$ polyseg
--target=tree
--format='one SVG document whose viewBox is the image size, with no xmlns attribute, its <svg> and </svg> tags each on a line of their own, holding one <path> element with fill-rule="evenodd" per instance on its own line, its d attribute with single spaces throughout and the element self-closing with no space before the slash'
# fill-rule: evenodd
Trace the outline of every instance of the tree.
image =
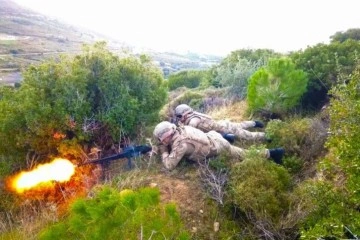
<svg viewBox="0 0 360 240">
<path fill-rule="evenodd" d="M 220 65 L 217 69 L 217 75 L 215 78 L 215 82 L 217 82 L 224 87 L 228 87 L 228 91 L 229 97 L 233 97 L 240 100 L 245 98 L 247 90 L 248 80 L 252 74 L 262 66 L 264 65 L 263 60 L 259 59 L 258 61 L 254 62 L 244 59 L 239 59 L 235 65 L 230 64 L 226 65 Z"/>
<path fill-rule="evenodd" d="M 302 100 L 302 105 L 309 109 L 320 109 L 328 100 L 328 91 L 334 86 L 341 82 L 348 81 L 348 77 L 352 71 L 353 72 L 358 61 L 358 54 L 360 51 L 360 42 L 350 39 L 344 42 L 333 42 L 329 45 L 323 44 L 318 44 L 312 47 L 309 47 L 303 51 L 300 51 L 290 54 L 290 57 L 295 64 L 297 69 L 301 69 L 307 73 L 309 80 L 307 91 Z"/>
<path fill-rule="evenodd" d="M 344 32 L 340 31 L 335 33 L 334 35 L 330 36 L 331 41 L 332 43 L 337 41 L 341 43 L 347 41 L 345 40 L 352 39 L 358 41 L 360 40 L 360 29 L 358 28 L 351 28 L 353 29 L 348 29 L 348 30 Z"/>
<path fill-rule="evenodd" d="M 226 82 L 225 84 L 222 79 L 233 79 L 233 81 L 239 81 L 243 82 L 242 79 L 251 73 L 250 72 L 254 70 L 249 70 L 254 67 L 258 68 L 265 64 L 269 58 L 274 57 L 278 57 L 282 54 L 276 53 L 272 50 L 268 49 L 241 49 L 232 52 L 225 58 L 224 58 L 219 65 L 212 67 L 211 72 L 212 77 L 210 83 L 212 86 L 219 87 L 227 86 L 228 86 Z M 241 70 L 244 70 L 246 73 L 239 79 L 235 79 L 239 74 L 242 75 Z"/>
<path fill-rule="evenodd" d="M 281 57 L 281 54 L 269 49 L 238 49 L 240 50 L 233 51 L 219 64 L 222 65 L 228 65 L 233 66 L 237 65 L 238 61 L 241 59 L 245 59 L 251 62 L 257 62 L 261 60 L 262 61 L 266 63 L 268 59 L 272 58 Z"/>
<path fill-rule="evenodd" d="M 257 111 L 265 111 L 278 114 L 284 113 L 297 105 L 306 88 L 308 80 L 306 75 L 302 70 L 297 70 L 291 60 L 286 58 L 279 59 L 271 59 L 266 66 L 261 68 L 250 77 L 248 86 L 247 97 L 250 110 Z"/>
</svg>

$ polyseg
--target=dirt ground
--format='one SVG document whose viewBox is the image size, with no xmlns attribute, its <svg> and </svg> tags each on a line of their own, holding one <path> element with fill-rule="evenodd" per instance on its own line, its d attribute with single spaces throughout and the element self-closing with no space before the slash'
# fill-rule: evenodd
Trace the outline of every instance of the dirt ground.
<svg viewBox="0 0 360 240">
<path fill-rule="evenodd" d="M 178 206 L 181 217 L 185 226 L 192 234 L 194 239 L 215 239 L 216 234 L 214 231 L 214 224 L 216 221 L 214 214 L 214 204 L 213 200 L 210 200 L 202 186 L 197 169 L 189 169 L 185 174 L 175 175 L 158 174 L 153 176 L 149 185 L 153 187 L 158 187 L 160 191 L 160 198 L 163 203 L 175 202 Z"/>
</svg>

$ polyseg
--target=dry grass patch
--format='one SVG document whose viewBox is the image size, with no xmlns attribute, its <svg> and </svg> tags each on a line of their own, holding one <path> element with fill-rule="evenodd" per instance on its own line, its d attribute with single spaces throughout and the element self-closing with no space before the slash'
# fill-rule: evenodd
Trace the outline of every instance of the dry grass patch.
<svg viewBox="0 0 360 240">
<path fill-rule="evenodd" d="M 236 102 L 227 104 L 223 106 L 221 106 L 214 108 L 207 113 L 208 114 L 216 120 L 227 119 L 234 122 L 238 122 L 248 120 L 251 118 L 247 117 L 247 109 L 248 107 L 246 101 L 239 101 L 241 102 Z"/>
</svg>

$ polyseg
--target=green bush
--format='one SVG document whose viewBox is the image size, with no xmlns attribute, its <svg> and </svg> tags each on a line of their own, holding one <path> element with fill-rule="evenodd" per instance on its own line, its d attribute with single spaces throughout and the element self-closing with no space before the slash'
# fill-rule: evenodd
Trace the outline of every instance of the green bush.
<svg viewBox="0 0 360 240">
<path fill-rule="evenodd" d="M 299 185 L 295 191 L 293 196 L 294 198 L 293 204 L 301 211 L 303 217 L 299 220 L 301 239 L 347 239 L 352 237 L 345 235 L 344 226 L 346 226 L 356 233 L 358 233 L 359 215 L 355 209 L 349 207 L 347 197 L 341 189 L 333 186 L 333 184 L 329 181 L 317 180 L 307 180 Z"/>
<path fill-rule="evenodd" d="M 298 69 L 301 69 L 306 72 L 309 79 L 307 90 L 302 99 L 302 105 L 308 109 L 320 109 L 329 99 L 328 91 L 338 84 L 349 80 L 350 75 L 355 69 L 359 60 L 360 46 L 360 42 L 349 37 L 345 42 L 332 41 L 330 44 L 325 44 L 321 43 L 311 47 L 306 48 L 305 50 L 291 53 L 290 56 Z M 342 76 L 346 76 L 346 78 L 342 80 Z"/>
<path fill-rule="evenodd" d="M 195 110 L 199 110 L 203 102 L 204 96 L 201 92 L 193 90 L 188 90 L 178 96 L 174 99 L 170 99 L 170 102 L 164 106 L 162 110 L 160 112 L 160 118 L 164 120 L 169 120 L 172 116 L 173 118 L 173 112 L 176 107 L 177 106 L 181 104 L 186 104 L 190 106 Z"/>
<path fill-rule="evenodd" d="M 91 142 L 95 143 L 105 151 L 124 136 L 135 136 L 136 130 L 143 124 L 151 124 L 158 119 L 158 110 L 165 104 L 167 92 L 160 70 L 143 57 L 139 59 L 134 56 L 120 58 L 106 49 L 106 44 L 101 42 L 91 46 L 84 46 L 84 52 L 74 57 L 64 56 L 58 61 L 50 60 L 38 65 L 29 67 L 23 74 L 24 78 L 20 88 L 12 90 L 1 88 L 0 95 L 0 147 L 0 156 L 5 155 L 25 159 L 25 154 L 30 150 L 34 153 L 44 157 L 59 154 L 59 147 L 67 141 L 72 141 L 68 144 L 73 146 Z"/>
<path fill-rule="evenodd" d="M 269 121 L 266 127 L 266 136 L 272 141 L 268 145 L 270 148 L 275 147 L 282 146 L 285 148 L 287 155 L 296 157 L 301 159 L 304 161 L 309 161 L 315 159 L 319 156 L 324 152 L 324 144 L 327 138 L 327 132 L 328 130 L 321 121 L 316 118 L 293 118 L 286 121 L 277 120 L 273 120 Z"/>
<path fill-rule="evenodd" d="M 206 82 L 208 81 L 209 77 L 209 72 L 204 70 L 200 71 L 190 70 L 185 70 L 180 72 L 173 74 L 168 77 L 168 86 L 170 91 L 175 90 L 175 89 L 180 87 L 195 88 L 199 87 L 201 85 L 207 85 Z"/>
<path fill-rule="evenodd" d="M 249 110 L 256 111 L 263 111 L 278 114 L 282 114 L 296 106 L 299 102 L 301 97 L 306 90 L 308 80 L 305 73 L 301 70 L 297 70 L 291 60 L 286 58 L 279 59 L 271 59 L 265 67 L 261 68 L 253 74 L 249 80 L 247 91 L 247 97 L 249 108 Z"/>
<path fill-rule="evenodd" d="M 283 159 L 283 163 L 284 167 L 288 170 L 290 174 L 295 174 L 300 173 L 304 166 L 304 161 L 298 157 L 294 156 L 289 156 L 291 157 L 284 157 Z"/>
<path fill-rule="evenodd" d="M 274 236 L 283 232 L 282 219 L 286 215 L 289 204 L 288 193 L 291 188 L 291 177 L 285 169 L 262 157 L 255 151 L 250 155 L 248 155 L 244 161 L 237 164 L 231 169 L 230 179 L 229 183 L 230 187 L 230 198 L 237 207 L 243 212 L 254 229 L 257 229 L 259 223 L 262 223 L 263 230 L 271 232 Z M 259 236 L 260 232 L 253 232 L 252 228 L 249 229 L 256 235 Z"/>
<path fill-rule="evenodd" d="M 239 59 L 235 65 L 230 64 L 226 65 L 220 65 L 217 69 L 217 75 L 215 79 L 216 82 L 219 82 L 220 86 L 227 87 L 228 97 L 243 100 L 246 96 L 248 80 L 252 74 L 262 66 L 264 61 L 260 59 L 256 62 L 252 62 L 245 59 Z"/>
<path fill-rule="evenodd" d="M 246 94 L 246 88 L 248 79 L 251 75 L 256 70 L 267 62 L 269 58 L 274 57 L 279 57 L 282 55 L 269 49 L 238 49 L 240 50 L 233 51 L 221 61 L 221 63 L 212 67 L 211 72 L 212 77 L 209 84 L 215 87 L 233 86 L 234 88 L 229 87 L 229 93 L 234 97 L 238 97 L 243 98 Z"/>
<path fill-rule="evenodd" d="M 318 167 L 322 177 L 317 184 L 320 186 L 315 189 L 318 193 L 314 198 L 314 205 L 317 211 L 312 211 L 304 222 L 302 234 L 306 239 L 308 236 L 321 237 L 330 237 L 335 239 L 354 238 L 349 236 L 348 230 L 358 235 L 360 232 L 360 214 L 359 209 L 360 195 L 359 191 L 360 187 L 360 157 L 359 153 L 360 145 L 360 137 L 358 133 L 360 130 L 359 121 L 360 123 L 360 68 L 357 68 L 353 73 L 352 77 L 349 83 L 335 86 L 331 91 L 334 97 L 331 101 L 329 109 L 330 117 L 330 130 L 331 134 L 326 144 L 329 152 L 325 158 L 321 160 Z M 327 182 L 326 189 L 323 185 L 322 182 Z"/>
<path fill-rule="evenodd" d="M 141 237 L 141 239 L 190 239 L 189 235 L 184 229 L 178 212 L 174 204 L 161 205 L 159 202 L 159 190 L 154 188 L 142 188 L 137 191 L 125 190 L 119 192 L 109 187 L 105 187 L 96 193 L 94 197 L 90 199 L 80 199 L 73 203 L 68 217 L 42 231 L 39 235 L 39 239 L 137 239 Z"/>
</svg>

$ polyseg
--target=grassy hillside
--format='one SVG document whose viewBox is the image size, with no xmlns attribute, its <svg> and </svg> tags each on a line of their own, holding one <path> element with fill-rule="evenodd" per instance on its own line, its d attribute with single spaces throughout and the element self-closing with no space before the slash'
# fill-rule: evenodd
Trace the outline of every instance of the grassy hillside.
<svg viewBox="0 0 360 240">
<path fill-rule="evenodd" d="M 12 84 L 21 80 L 20 70 L 31 64 L 36 64 L 47 58 L 57 57 L 63 53 L 69 54 L 81 51 L 82 44 L 87 43 L 92 43 L 102 40 L 107 41 L 109 48 L 116 53 L 122 52 L 124 49 L 132 51 L 137 46 L 131 46 L 131 43 L 125 43 L 86 29 L 73 26 L 35 12 L 18 5 L 10 0 L 0 0 L 0 84 Z M 202 69 L 207 68 L 213 64 L 218 63 L 222 58 L 214 56 L 202 56 L 195 54 L 181 55 L 173 53 L 162 53 L 149 51 L 144 53 L 152 57 L 155 63 L 162 69 L 165 76 L 171 73 L 185 69 Z"/>
<path fill-rule="evenodd" d="M 0 0 L 0 83 L 12 83 L 21 79 L 19 71 L 30 64 L 35 64 L 47 58 L 57 57 L 62 53 L 79 52 L 83 43 L 93 43 L 99 40 L 106 39 L 105 37 L 93 32 L 62 23 L 57 20 L 37 13 L 28 9 L 24 8 L 9 0 Z M 116 46 L 121 47 L 120 42 Z"/>
<path fill-rule="evenodd" d="M 308 69 L 298 63 L 306 63 L 318 56 L 329 56 L 329 61 L 316 60 L 312 81 L 318 82 L 324 67 L 328 68 L 321 81 L 330 77 L 334 84 L 328 93 L 331 101 L 320 110 L 313 109 L 300 102 L 290 110 L 282 105 L 286 99 L 298 99 L 299 83 L 306 83 L 289 59 L 281 58 L 270 61 L 259 70 L 245 59 L 217 67 L 215 79 L 204 78 L 197 88 L 178 87 L 169 93 L 170 78 L 167 83 L 156 66 L 135 56 L 124 58 L 116 56 L 106 48 L 106 44 L 98 43 L 73 58 L 63 58 L 58 62 L 52 61 L 27 69 L 25 82 L 18 88 L 0 87 L 0 186 L 0 238 L 9 240 L 21 239 L 187 239 L 208 239 L 358 239 L 360 231 L 359 157 L 360 69 L 357 61 L 346 55 L 340 57 L 351 62 L 350 67 L 337 61 L 339 55 L 327 54 L 328 50 L 358 48 L 359 42 L 347 41 L 342 44 L 337 42 L 327 46 L 321 45 L 293 55 L 300 69 Z M 154 144 L 152 133 L 158 121 L 174 119 L 173 110 L 180 103 L 188 104 L 196 110 L 210 115 L 215 119 L 226 119 L 237 121 L 252 119 L 263 121 L 264 127 L 249 130 L 265 132 L 266 141 L 236 141 L 232 144 L 248 150 L 242 159 L 232 159 L 226 152 L 217 157 L 194 163 L 183 159 L 171 173 L 164 169 L 159 155 L 134 157 L 132 170 L 128 171 L 126 158 L 103 165 L 77 165 L 86 161 L 119 153 L 127 146 L 135 144 Z M 44 184 L 21 192 L 12 181 L 21 170 L 32 168 L 60 156 L 73 162 L 73 172 L 65 171 L 71 178 L 61 182 L 52 178 Z M 262 155 L 264 148 L 272 149 L 282 146 L 285 150 L 282 164 L 277 164 Z M 234 97 L 229 90 L 245 87 L 251 83 L 254 98 L 241 96 Z M 266 51 L 239 51 L 239 56 L 260 53 L 261 58 Z M 247 68 L 252 75 L 241 75 Z M 254 108 L 254 100 L 263 100 Z M 186 233 L 179 238 L 180 232 L 185 228 Z M 328 65 L 331 60 L 335 62 L 333 67 Z M 178 54 L 177 59 L 186 59 Z M 347 75 L 350 68 L 353 72 Z"/>
</svg>

